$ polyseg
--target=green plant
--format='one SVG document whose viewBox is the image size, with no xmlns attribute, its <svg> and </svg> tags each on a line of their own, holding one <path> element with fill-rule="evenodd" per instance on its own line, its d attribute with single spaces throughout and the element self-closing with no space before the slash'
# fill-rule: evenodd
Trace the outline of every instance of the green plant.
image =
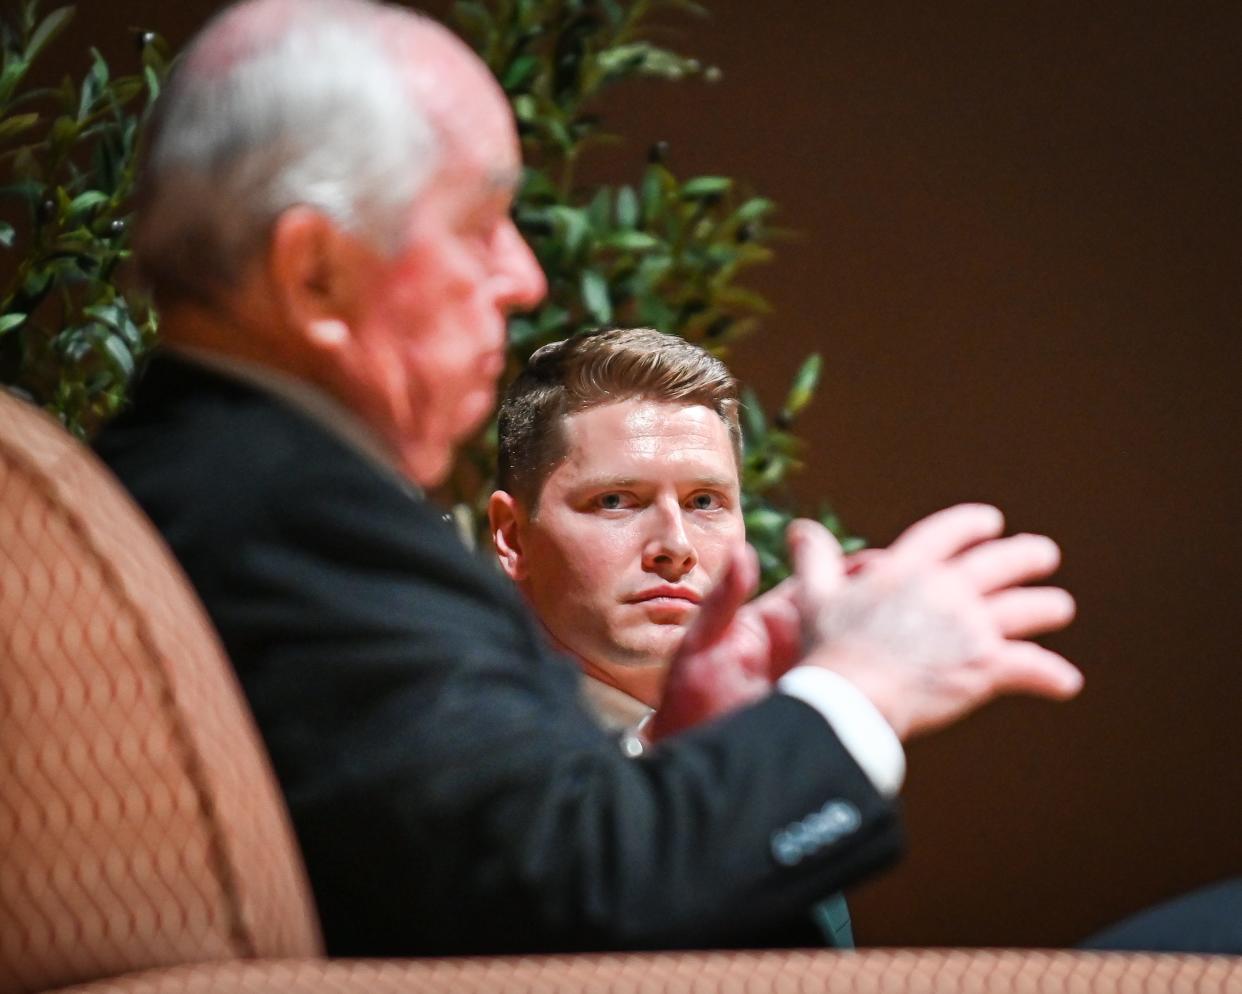
<svg viewBox="0 0 1242 994">
<path fill-rule="evenodd" d="M 526 164 L 514 214 L 549 277 L 549 297 L 537 311 L 511 320 L 511 376 L 537 346 L 601 324 L 646 325 L 683 336 L 723 356 L 732 344 L 755 331 L 769 304 L 739 281 L 749 267 L 770 261 L 774 204 L 725 176 L 677 177 L 663 142 L 652 148 L 629 185 L 583 184 L 580 167 L 592 147 L 615 142 L 595 113 L 604 91 L 633 79 L 712 80 L 718 72 L 654 42 L 657 16 L 669 12 L 702 17 L 703 9 L 688 0 L 458 0 L 450 20 L 475 46 L 510 96 L 521 135 Z M 141 123 L 168 67 L 168 53 L 160 38 L 146 32 L 138 38 L 140 72 L 115 78 L 97 49 L 80 84 L 67 78 L 54 88 L 30 84 L 33 63 L 70 21 L 72 5 L 39 17 L 40 0 L 23 0 L 16 17 L 0 20 L 0 158 L 9 180 L 0 190 L 0 244 L 7 254 L 0 312 L 0 378 L 55 413 L 82 437 L 119 408 L 139 360 L 154 342 L 158 319 L 145 298 L 119 281 L 127 250 L 127 223 Z M 799 468 L 804 445 L 792 428 L 813 396 L 821 367 L 818 355 L 804 362 L 778 412 L 769 419 L 751 390 L 745 393 L 744 514 L 768 584 L 786 574 L 782 532 L 790 518 L 787 477 Z M 495 459 L 494 425 L 467 450 L 453 478 L 452 495 L 465 530 L 479 532 Z M 820 518 L 852 547 L 862 543 L 845 535 L 827 509 Z"/>
<path fill-rule="evenodd" d="M 56 414 L 74 432 L 82 437 L 120 406 L 138 359 L 153 343 L 157 318 L 141 296 L 118 285 L 118 268 L 127 256 L 127 203 L 133 184 L 136 146 L 143 109 L 155 98 L 168 61 L 162 41 L 149 33 L 139 37 L 141 72 L 115 78 L 100 51 L 91 49 L 89 66 L 80 84 L 67 77 L 57 87 L 31 84 L 36 59 L 68 24 L 75 8 L 66 5 L 39 17 L 40 0 L 23 0 L 17 14 L 0 21 L 3 61 L 0 70 L 0 159 L 8 180 L 0 190 L 0 245 L 5 250 L 3 295 L 0 299 L 0 382 L 11 384 Z"/>
<path fill-rule="evenodd" d="M 601 94 L 613 86 L 644 77 L 673 83 L 691 79 L 714 80 L 718 71 L 653 42 L 655 16 L 671 11 L 702 17 L 703 8 L 684 0 L 461 0 L 452 9 L 453 26 L 469 39 L 502 84 L 513 105 L 523 144 L 525 169 L 515 208 L 516 219 L 548 275 L 549 296 L 537 311 L 510 321 L 511 376 L 536 347 L 584 329 L 606 325 L 646 325 L 683 336 L 724 357 L 730 345 L 753 332 L 770 307 L 759 294 L 739 283 L 747 268 L 771 260 L 773 201 L 746 192 L 725 175 L 679 179 L 668 164 L 667 145 L 654 146 L 631 184 L 618 186 L 582 184 L 580 167 L 592 147 L 615 143 L 596 114 Z M 813 396 L 820 372 L 820 356 L 810 356 L 802 366 L 778 414 L 768 419 L 752 390 L 745 393 L 744 509 L 749 537 L 758 550 L 766 584 L 786 575 L 783 534 L 789 519 L 786 478 L 799 468 L 803 444 L 791 429 Z M 474 444 L 455 479 L 454 496 L 479 519 L 495 459 L 495 426 Z M 843 534 L 838 519 L 827 509 L 820 518 L 853 549 L 862 543 Z"/>
</svg>

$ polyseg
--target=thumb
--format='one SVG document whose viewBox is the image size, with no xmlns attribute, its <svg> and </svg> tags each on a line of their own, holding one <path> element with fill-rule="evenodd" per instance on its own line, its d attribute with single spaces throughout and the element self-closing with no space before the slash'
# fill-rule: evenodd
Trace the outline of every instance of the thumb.
<svg viewBox="0 0 1242 994">
<path fill-rule="evenodd" d="M 722 637 L 741 607 L 756 589 L 758 581 L 758 564 L 756 552 L 748 545 L 740 544 L 731 551 L 725 572 L 701 604 L 697 617 L 683 639 L 680 654 L 697 652 L 715 643 Z"/>
<path fill-rule="evenodd" d="M 835 538 L 823 525 L 808 519 L 795 519 L 788 527 L 786 534 L 794 569 L 794 576 L 798 579 L 797 593 L 799 609 L 805 621 L 812 617 L 825 602 L 840 591 L 845 583 L 845 563 L 840 545 Z"/>
</svg>

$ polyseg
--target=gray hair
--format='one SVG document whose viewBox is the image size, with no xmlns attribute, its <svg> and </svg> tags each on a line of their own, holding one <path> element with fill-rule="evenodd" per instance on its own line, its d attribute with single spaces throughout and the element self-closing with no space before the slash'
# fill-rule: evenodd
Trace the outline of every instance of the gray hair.
<svg viewBox="0 0 1242 994">
<path fill-rule="evenodd" d="M 228 21 L 250 3 L 229 9 L 212 21 L 189 50 L 158 101 L 141 179 L 135 249 L 142 271 L 158 296 L 210 296 L 212 290 L 234 285 L 281 213 L 294 205 L 310 205 L 387 253 L 399 249 L 409 206 L 437 166 L 439 148 L 432 125 L 421 108 L 390 36 L 397 9 L 366 0 L 300 0 L 293 15 L 275 16 L 258 31 L 241 31 Z"/>
</svg>

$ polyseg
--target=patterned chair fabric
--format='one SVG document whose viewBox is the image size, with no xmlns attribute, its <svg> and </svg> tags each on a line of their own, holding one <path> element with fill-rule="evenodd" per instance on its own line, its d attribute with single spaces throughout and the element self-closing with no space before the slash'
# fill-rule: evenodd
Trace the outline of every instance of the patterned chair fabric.
<svg viewBox="0 0 1242 994">
<path fill-rule="evenodd" d="M 287 818 L 248 711 L 207 619 L 179 570 L 143 516 L 90 454 L 43 414 L 0 391 L 0 994 L 35 990 L 139 969 L 205 960 L 316 955 L 320 949 L 313 907 Z"/>
<path fill-rule="evenodd" d="M 388 961 L 324 960 L 303 868 L 264 751 L 216 637 L 182 574 L 143 517 L 93 457 L 48 418 L 0 391 L 0 994 L 63 988 L 58 994 L 540 994 L 794 994 L 936 994 L 954 991 L 1018 994 L 1242 994 L 1242 961 L 1226 958 L 1000 950 L 902 950 L 680 953 Z"/>
<path fill-rule="evenodd" d="M 974 994 L 1238 994 L 1242 989 L 1242 967 L 1229 958 L 1055 951 L 902 949 L 898 950 L 675 953 L 415 961 L 317 961 L 209 964 L 74 988 L 71 994 L 948 994 L 958 991 Z"/>
</svg>

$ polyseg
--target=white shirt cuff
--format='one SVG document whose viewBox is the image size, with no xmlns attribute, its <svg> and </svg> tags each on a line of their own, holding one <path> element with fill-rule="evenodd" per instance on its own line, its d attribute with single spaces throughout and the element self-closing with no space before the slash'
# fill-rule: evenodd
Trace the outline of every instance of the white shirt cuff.
<svg viewBox="0 0 1242 994">
<path fill-rule="evenodd" d="M 818 666 L 800 665 L 791 669 L 775 684 L 778 691 L 801 700 L 819 712 L 880 794 L 890 799 L 896 796 L 904 781 L 906 763 L 903 748 L 895 733 L 872 702 L 847 678 Z"/>
</svg>

